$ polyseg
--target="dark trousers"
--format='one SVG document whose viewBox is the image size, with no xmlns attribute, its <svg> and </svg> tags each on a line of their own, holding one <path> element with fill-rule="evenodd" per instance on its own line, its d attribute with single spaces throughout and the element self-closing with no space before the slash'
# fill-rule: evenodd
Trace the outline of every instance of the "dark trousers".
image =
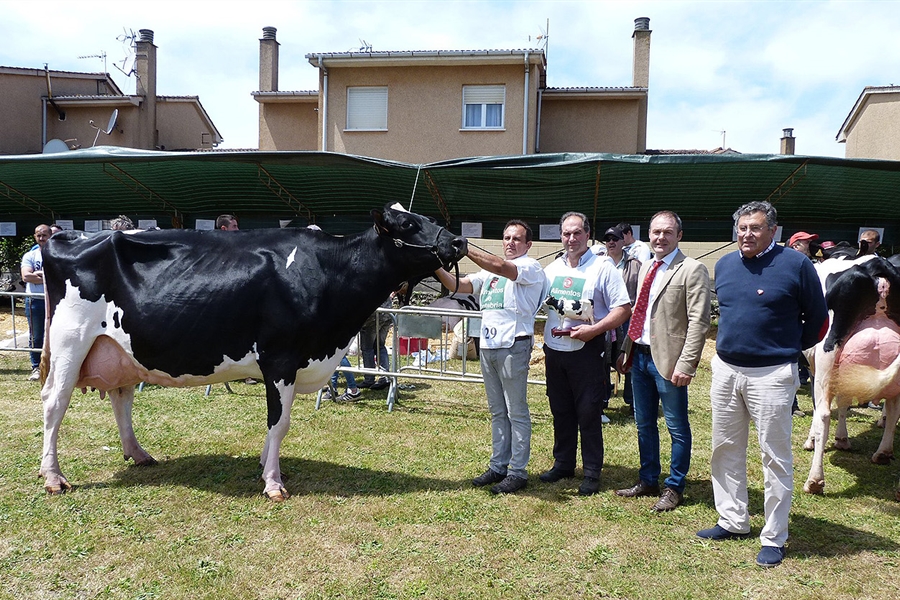
<svg viewBox="0 0 900 600">
<path fill-rule="evenodd" d="M 34 298 L 25 298 L 25 311 L 26 317 L 29 327 L 29 343 L 30 347 L 39 349 L 30 353 L 30 358 L 32 369 L 38 368 L 40 363 L 41 349 L 43 345 L 45 325 L 45 303 L 44 299 Z"/>
<path fill-rule="evenodd" d="M 602 335 L 588 342 L 581 350 L 570 352 L 559 352 L 544 345 L 546 371 L 547 391 L 554 427 L 554 467 L 565 470 L 575 469 L 579 432 L 581 439 L 581 451 L 584 476 L 599 478 L 603 466 L 604 450 L 601 416 L 604 403 L 609 399 L 609 378 L 604 355 L 604 341 Z"/>
</svg>

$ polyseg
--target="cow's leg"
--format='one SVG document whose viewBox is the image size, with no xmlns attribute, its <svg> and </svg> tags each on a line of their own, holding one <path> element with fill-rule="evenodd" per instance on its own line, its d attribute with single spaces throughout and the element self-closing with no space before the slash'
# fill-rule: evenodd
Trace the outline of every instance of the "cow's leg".
<svg viewBox="0 0 900 600">
<path fill-rule="evenodd" d="M 50 340 L 45 344 L 45 348 L 49 348 L 50 358 L 47 376 L 41 392 L 43 408 L 43 447 L 39 475 L 44 478 L 44 488 L 48 494 L 62 494 L 69 490 L 71 486 L 61 471 L 58 459 L 58 438 L 60 425 L 70 403 L 72 394 L 78 378 L 81 365 L 93 341 L 82 339 L 78 332 L 68 332 L 51 328 L 49 332 Z"/>
<path fill-rule="evenodd" d="M 804 486 L 805 493 L 819 494 L 823 493 L 825 484 L 824 475 L 824 447 L 829 434 L 831 414 L 831 399 L 825 388 L 829 379 L 826 374 L 830 371 L 834 358 L 834 352 L 823 357 L 821 352 L 817 350 L 816 361 L 819 367 L 818 374 L 814 382 L 814 390 L 815 406 L 811 431 L 813 437 L 814 451 L 809 474 Z"/>
<path fill-rule="evenodd" d="M 285 384 L 284 380 L 274 383 L 266 376 L 267 409 L 268 415 L 268 431 L 261 455 L 262 477 L 265 484 L 263 492 L 266 497 L 275 502 L 281 502 L 289 498 L 289 494 L 283 485 L 280 467 L 280 446 L 289 429 L 290 423 L 290 414 L 295 392 L 295 384 Z"/>
<path fill-rule="evenodd" d="M 900 417 L 900 396 L 885 400 L 885 415 L 886 421 L 882 440 L 879 447 L 870 460 L 876 464 L 889 464 L 893 456 L 893 448 L 894 436 L 896 429 L 898 417 Z"/>
<path fill-rule="evenodd" d="M 841 450 L 850 450 L 851 446 L 848 433 L 847 424 L 847 415 L 849 410 L 849 406 L 838 406 L 838 421 L 835 432 L 835 436 L 834 447 Z"/>
<path fill-rule="evenodd" d="M 143 466 L 157 464 L 156 460 L 142 448 L 137 440 L 133 429 L 132 410 L 134 398 L 134 386 L 128 386 L 108 391 L 122 445 L 124 460 L 133 459 L 135 464 Z"/>
</svg>

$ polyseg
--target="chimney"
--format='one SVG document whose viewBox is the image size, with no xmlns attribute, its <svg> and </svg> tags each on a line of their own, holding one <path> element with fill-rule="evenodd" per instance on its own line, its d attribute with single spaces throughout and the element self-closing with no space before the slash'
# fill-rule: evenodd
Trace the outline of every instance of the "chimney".
<svg viewBox="0 0 900 600">
<path fill-rule="evenodd" d="M 795 155 L 795 139 L 792 134 L 794 128 L 785 128 L 783 131 L 783 136 L 781 139 L 780 154 L 785 155 Z"/>
<path fill-rule="evenodd" d="M 136 51 L 135 55 L 136 89 L 136 94 L 142 97 L 140 110 L 138 144 L 141 149 L 154 149 L 158 148 L 157 113 L 156 107 L 157 101 L 156 85 L 157 81 L 157 61 L 156 54 L 157 48 L 154 44 L 154 31 L 147 29 L 139 29 L 140 38 L 135 43 Z"/>
<path fill-rule="evenodd" d="M 649 27 L 650 18 L 646 17 L 640 17 L 635 19 L 635 26 L 633 34 L 633 87 L 645 88 L 649 88 L 650 52 L 650 43 L 651 31 Z"/>
<path fill-rule="evenodd" d="M 259 63 L 259 91 L 278 91 L 279 49 L 279 44 L 276 40 L 276 28 L 271 26 L 263 27 L 263 36 L 260 40 Z"/>
</svg>

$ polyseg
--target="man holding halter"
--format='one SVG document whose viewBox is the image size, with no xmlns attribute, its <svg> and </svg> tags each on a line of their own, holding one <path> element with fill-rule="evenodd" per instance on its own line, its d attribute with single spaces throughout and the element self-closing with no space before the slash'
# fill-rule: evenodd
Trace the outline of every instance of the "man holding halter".
<svg viewBox="0 0 900 600">
<path fill-rule="evenodd" d="M 527 379 L 530 363 L 535 316 L 545 295 L 545 278 L 539 263 L 526 255 L 532 245 L 533 233 L 527 222 L 513 219 L 504 226 L 502 259 L 469 244 L 468 257 L 483 269 L 476 274 L 458 279 L 442 268 L 434 272 L 442 284 L 452 292 L 473 293 L 479 295 L 482 314 L 480 362 L 491 417 L 492 453 L 488 469 L 471 482 L 478 487 L 494 484 L 491 493 L 514 493 L 527 485 L 527 466 L 530 456 L 531 422 L 527 398 Z"/>
</svg>

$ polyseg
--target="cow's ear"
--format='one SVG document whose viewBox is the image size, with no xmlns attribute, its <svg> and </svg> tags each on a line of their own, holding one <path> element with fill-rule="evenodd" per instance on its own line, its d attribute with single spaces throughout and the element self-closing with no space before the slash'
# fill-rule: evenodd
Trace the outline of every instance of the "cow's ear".
<svg viewBox="0 0 900 600">
<path fill-rule="evenodd" d="M 382 211 L 378 209 L 372 209 L 371 213 L 374 223 L 376 232 L 380 235 L 386 234 L 390 233 L 384 221 L 384 215 Z"/>
</svg>

